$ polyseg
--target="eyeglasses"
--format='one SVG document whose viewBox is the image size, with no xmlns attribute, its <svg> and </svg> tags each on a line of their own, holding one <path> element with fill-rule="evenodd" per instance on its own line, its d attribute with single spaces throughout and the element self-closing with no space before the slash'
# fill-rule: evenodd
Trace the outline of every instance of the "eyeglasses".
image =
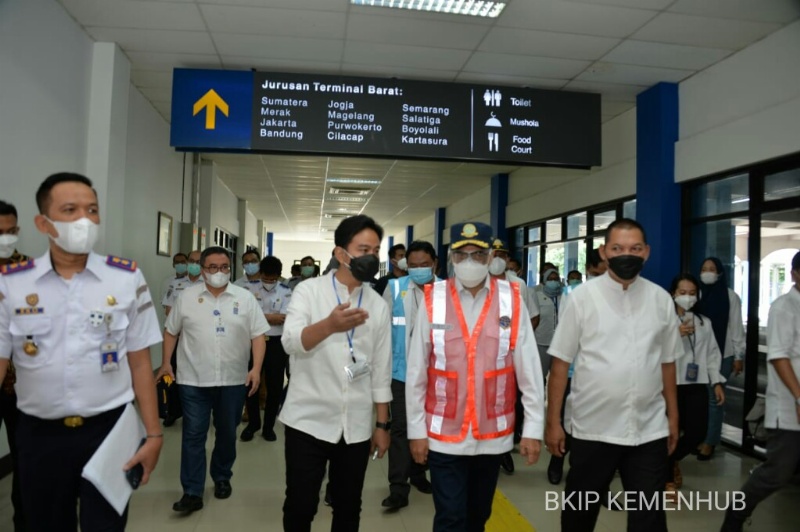
<svg viewBox="0 0 800 532">
<path fill-rule="evenodd" d="M 225 265 L 220 266 L 216 265 L 211 265 L 203 268 L 207 271 L 213 274 L 218 273 L 216 272 L 229 273 L 230 271 L 230 265 Z"/>
<path fill-rule="evenodd" d="M 17 235 L 19 232 L 19 227 L 13 227 L 13 228 L 6 230 L 4 230 L 0 229 L 0 235 Z"/>
<path fill-rule="evenodd" d="M 451 255 L 452 261 L 455 263 L 459 263 L 468 258 L 476 262 L 484 264 L 488 261 L 489 254 L 491 253 L 487 250 L 477 250 L 469 252 L 464 251 L 460 250 L 452 250 Z"/>
</svg>

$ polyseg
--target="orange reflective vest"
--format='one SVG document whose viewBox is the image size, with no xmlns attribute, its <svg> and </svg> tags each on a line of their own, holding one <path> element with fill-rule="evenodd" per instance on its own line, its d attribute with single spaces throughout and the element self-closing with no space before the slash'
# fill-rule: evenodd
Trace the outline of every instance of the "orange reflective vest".
<svg viewBox="0 0 800 532">
<path fill-rule="evenodd" d="M 518 335 L 521 299 L 518 284 L 492 279 L 485 303 L 470 335 L 458 296 L 455 281 L 450 279 L 425 286 L 426 307 L 431 328 L 431 351 L 428 364 L 428 378 L 425 404 L 427 428 L 429 437 L 446 442 L 459 442 L 465 439 L 470 428 L 475 439 L 492 439 L 510 434 L 515 428 L 516 377 L 513 362 L 513 355 Z"/>
</svg>

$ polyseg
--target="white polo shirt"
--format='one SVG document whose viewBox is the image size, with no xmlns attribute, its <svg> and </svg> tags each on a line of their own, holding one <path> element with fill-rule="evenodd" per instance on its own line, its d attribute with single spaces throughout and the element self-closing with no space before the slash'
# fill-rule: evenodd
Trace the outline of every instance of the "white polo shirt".
<svg viewBox="0 0 800 532">
<path fill-rule="evenodd" d="M 297 285 L 292 294 L 282 337 L 283 346 L 290 355 L 291 379 L 286 399 L 279 418 L 286 425 L 327 442 L 338 443 L 342 436 L 347 444 L 367 441 L 373 433 L 373 407 L 375 403 L 389 403 L 391 399 L 391 325 L 389 309 L 379 294 L 366 283 L 349 293 L 346 286 L 332 279 L 336 270 L 326 275 L 308 279 Z M 303 329 L 328 317 L 339 302 L 350 302 L 352 308 L 360 307 L 368 312 L 369 316 L 365 324 L 355 328 L 351 335 L 356 360 L 367 360 L 370 365 L 370 373 L 352 382 L 348 381 L 344 368 L 352 363 L 347 333 L 333 333 L 311 350 L 304 350 L 301 339 Z"/>
<path fill-rule="evenodd" d="M 709 384 L 724 383 L 725 379 L 720 373 L 722 357 L 712 329 L 711 320 L 704 316 L 695 315 L 694 320 L 695 331 L 693 335 L 681 337 L 683 350 L 676 362 L 677 385 L 696 384 Z M 686 377 L 688 365 L 693 362 L 698 365 L 697 381 L 688 381 Z M 680 327 L 681 321 L 676 317 L 675 327 Z"/>
<path fill-rule="evenodd" d="M 16 390 L 19 409 L 26 414 L 45 419 L 55 419 L 76 415 L 87 417 L 99 414 L 132 401 L 134 394 L 127 352 L 145 349 L 162 341 L 161 333 L 149 290 L 140 269 L 133 271 L 109 265 L 107 257 L 90 252 L 84 270 L 67 281 L 54 272 L 49 252 L 34 261 L 35 267 L 0 276 L 0 358 L 13 358 L 17 375 Z M 115 345 L 117 356 L 117 371 L 102 371 L 101 349 L 109 344 Z M 37 343 L 37 353 L 31 356 L 25 353 L 24 344 L 29 341 Z"/>
<path fill-rule="evenodd" d="M 426 421 L 425 400 L 427 391 L 429 358 L 432 351 L 430 319 L 422 301 L 423 309 L 418 313 L 415 328 L 416 333 L 411 339 L 408 349 L 406 391 L 407 433 L 409 439 L 421 439 L 428 438 L 430 450 L 453 455 L 501 454 L 513 449 L 513 433 L 496 439 L 475 440 L 471 427 L 464 440 L 456 443 L 449 443 L 428 437 Z M 521 325 L 531 322 L 527 309 L 520 305 L 520 325 L 515 349 L 512 353 L 517 385 L 522 392 L 522 403 L 524 411 L 523 437 L 542 440 L 544 429 L 544 399 L 542 370 L 532 327 Z M 471 334 L 485 303 L 489 290 L 490 280 L 488 276 L 483 286 L 474 297 L 456 278 L 457 291 L 467 328 Z"/>
<path fill-rule="evenodd" d="M 767 333 L 767 362 L 788 357 L 796 376 L 800 380 L 800 292 L 794 285 L 788 293 L 781 296 L 773 302 L 769 311 Z M 796 431 L 800 430 L 795 399 L 790 391 L 783 382 L 772 364 L 768 362 L 767 366 L 768 376 L 768 383 L 766 393 L 765 424 L 766 428 Z"/>
<path fill-rule="evenodd" d="M 665 401 L 663 397 L 662 364 L 674 362 L 677 354 L 682 353 L 679 332 L 675 322 L 674 302 L 667 292 L 648 280 L 639 277 L 626 289 L 606 274 L 579 286 L 564 300 L 564 310 L 547 353 L 569 363 L 575 362 L 571 391 L 567 399 L 572 437 L 621 445 L 635 446 L 668 436 L 669 432 Z"/>
<path fill-rule="evenodd" d="M 251 344 L 251 340 L 269 331 L 269 326 L 257 301 L 249 291 L 229 283 L 219 297 L 213 297 L 204 283 L 191 286 L 182 291 L 166 320 L 165 330 L 174 336 L 180 335 L 177 353 L 177 372 L 176 379 L 179 384 L 204 387 L 240 385 L 246 381 Z"/>
<path fill-rule="evenodd" d="M 170 282 L 161 302 L 163 307 L 173 307 L 178 297 L 182 292 L 182 291 L 191 286 L 204 285 L 204 281 L 202 275 L 193 281 L 192 281 L 188 275 L 180 278 L 175 278 Z"/>
</svg>

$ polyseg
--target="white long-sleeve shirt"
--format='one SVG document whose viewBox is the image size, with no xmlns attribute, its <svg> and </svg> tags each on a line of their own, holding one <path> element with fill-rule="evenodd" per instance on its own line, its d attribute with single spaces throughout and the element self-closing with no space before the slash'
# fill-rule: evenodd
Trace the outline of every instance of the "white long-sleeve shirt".
<svg viewBox="0 0 800 532">
<path fill-rule="evenodd" d="M 780 297 L 773 302 L 769 311 L 767 333 L 767 363 L 768 380 L 766 396 L 765 427 L 775 429 L 800 431 L 800 423 L 798 422 L 796 401 L 791 392 L 781 379 L 771 362 L 783 358 L 789 359 L 796 377 L 800 380 L 800 291 L 793 286 L 788 293 Z"/>
</svg>

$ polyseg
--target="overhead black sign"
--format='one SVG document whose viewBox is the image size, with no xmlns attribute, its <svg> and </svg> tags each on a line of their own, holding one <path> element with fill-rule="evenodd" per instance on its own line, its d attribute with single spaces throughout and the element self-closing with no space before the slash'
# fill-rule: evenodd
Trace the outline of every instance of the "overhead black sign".
<svg viewBox="0 0 800 532">
<path fill-rule="evenodd" d="M 172 145 L 184 149 L 220 148 L 248 150 L 499 162 L 580 167 L 600 166 L 601 162 L 600 96 L 593 94 L 507 87 L 500 85 L 479 85 L 300 74 L 187 70 L 177 69 L 174 76 Z M 238 109 L 249 99 L 250 114 Z"/>
</svg>

